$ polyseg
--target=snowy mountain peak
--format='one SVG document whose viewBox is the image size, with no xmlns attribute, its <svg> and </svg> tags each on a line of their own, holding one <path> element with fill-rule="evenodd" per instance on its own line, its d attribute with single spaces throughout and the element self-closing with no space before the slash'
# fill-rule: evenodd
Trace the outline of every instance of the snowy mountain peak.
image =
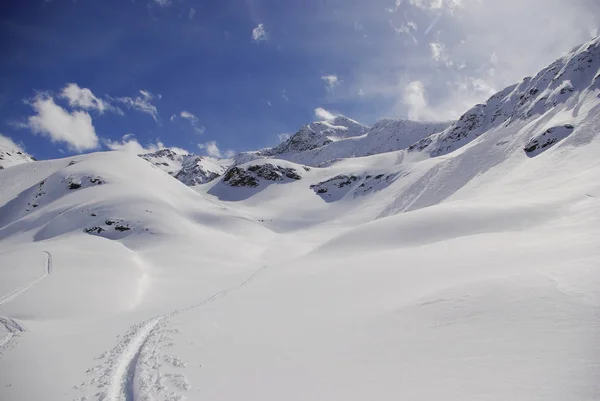
<svg viewBox="0 0 600 401">
<path fill-rule="evenodd" d="M 351 136 L 355 136 L 361 132 L 365 132 L 365 130 L 369 128 L 365 125 L 360 123 L 357 121 L 342 115 L 337 116 L 330 122 L 332 126 L 340 127 L 344 127 L 348 128 L 348 132 Z"/>
<path fill-rule="evenodd" d="M 344 116 L 339 116 L 330 121 L 320 121 L 311 123 L 300 128 L 298 132 L 275 148 L 265 150 L 260 153 L 263 156 L 269 156 L 280 155 L 288 153 L 297 153 L 322 147 L 338 139 L 358 136 L 364 134 L 368 129 L 368 127 Z"/>
</svg>

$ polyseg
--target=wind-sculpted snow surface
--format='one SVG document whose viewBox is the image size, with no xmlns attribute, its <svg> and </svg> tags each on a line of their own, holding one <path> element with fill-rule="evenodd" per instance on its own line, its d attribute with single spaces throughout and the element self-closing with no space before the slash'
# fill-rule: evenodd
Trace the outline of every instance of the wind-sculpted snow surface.
<svg viewBox="0 0 600 401">
<path fill-rule="evenodd" d="M 26 330 L 17 321 L 10 317 L 0 316 L 0 359 L 5 351 L 14 344 L 14 339 Z M 6 304 L 14 300 L 49 275 L 52 271 L 52 255 L 48 252 L 44 252 L 46 257 L 45 263 L 43 267 L 43 274 L 37 278 L 1 296 L 0 297 L 0 315 L 2 312 L 2 307 Z"/>
<path fill-rule="evenodd" d="M 0 315 L 0 399 L 60 401 L 202 400 L 221 401 L 246 400 L 448 400 L 597 400 L 600 393 L 599 312 L 600 208 L 600 82 L 599 39 L 582 45 L 535 76 L 503 90 L 450 124 L 386 120 L 369 128 L 344 117 L 303 127 L 300 132 L 276 148 L 239 154 L 217 179 L 196 181 L 194 168 L 190 169 L 191 188 L 174 178 L 184 167 L 182 157 L 164 150 L 146 160 L 120 152 L 87 154 L 65 159 L 20 164 L 0 171 Z M 57 269 L 41 280 L 32 257 L 50 251 Z"/>
</svg>

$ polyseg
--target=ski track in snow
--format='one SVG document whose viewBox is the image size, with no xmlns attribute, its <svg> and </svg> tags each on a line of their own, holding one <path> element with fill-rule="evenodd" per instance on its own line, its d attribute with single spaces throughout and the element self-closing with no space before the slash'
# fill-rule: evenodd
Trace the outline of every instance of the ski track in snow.
<svg viewBox="0 0 600 401">
<path fill-rule="evenodd" d="M 162 342 L 170 339 L 164 334 L 170 331 L 175 333 L 178 331 L 166 329 L 168 321 L 171 317 L 198 307 L 211 303 L 252 282 L 267 266 L 262 266 L 241 283 L 220 291 L 196 304 L 161 315 L 132 326 L 113 349 L 98 358 L 105 359 L 104 364 L 88 369 L 87 373 L 100 373 L 98 377 L 74 387 L 85 391 L 86 384 L 96 385 L 101 391 L 95 395 L 100 401 L 150 401 L 167 390 L 167 382 L 181 390 L 188 390 L 190 386 L 185 376 L 179 373 L 160 374 L 161 360 L 175 359 L 178 363 L 170 363 L 176 367 L 184 367 L 185 363 L 171 356 L 161 357 L 158 352 Z M 165 395 L 165 399 L 175 401 L 183 398 L 173 392 Z M 85 396 L 78 400 L 88 400 Z"/>
<path fill-rule="evenodd" d="M 44 274 L 36 279 L 25 285 L 21 287 L 16 289 L 9 293 L 1 297 L 0 298 L 0 307 L 14 299 L 45 278 L 51 273 L 52 269 L 52 257 L 50 253 L 44 250 L 47 256 Z"/>
<path fill-rule="evenodd" d="M 16 337 L 26 330 L 16 321 L 9 317 L 4 317 L 0 316 L 0 358 L 4 353 L 13 343 Z M 31 282 L 8 293 L 1 297 L 0 298 L 0 308 L 7 303 L 13 300 L 48 276 L 52 271 L 52 257 L 50 253 L 46 251 L 43 252 L 47 255 L 44 274 Z"/>
<path fill-rule="evenodd" d="M 0 333 L 3 337 L 0 337 L 0 358 L 5 351 L 10 347 L 15 337 L 26 330 L 14 320 L 10 318 L 4 317 L 0 317 Z"/>
</svg>

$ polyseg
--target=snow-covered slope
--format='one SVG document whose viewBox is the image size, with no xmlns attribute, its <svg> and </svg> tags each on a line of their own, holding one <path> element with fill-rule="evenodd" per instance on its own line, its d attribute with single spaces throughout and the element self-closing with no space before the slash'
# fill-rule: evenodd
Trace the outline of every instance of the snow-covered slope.
<svg viewBox="0 0 600 401">
<path fill-rule="evenodd" d="M 472 141 L 489 130 L 514 124 L 520 124 L 552 112 L 552 110 L 566 106 L 575 111 L 572 117 L 577 117 L 577 106 L 581 105 L 588 93 L 600 89 L 600 38 L 597 38 L 576 48 L 541 71 L 533 78 L 527 77 L 518 84 L 508 87 L 490 98 L 486 103 L 477 105 L 462 115 L 458 121 L 439 134 L 428 137 L 411 146 L 411 150 L 426 151 L 432 156 L 448 154 Z M 561 124 L 557 124 L 555 128 L 560 128 Z"/>
<path fill-rule="evenodd" d="M 344 116 L 339 116 L 331 121 L 326 121 L 314 122 L 302 127 L 298 132 L 278 146 L 272 149 L 265 150 L 260 154 L 267 156 L 281 155 L 301 152 L 318 148 L 341 139 L 355 137 L 361 135 L 367 131 L 368 127 Z"/>
<path fill-rule="evenodd" d="M 192 186 L 209 182 L 222 175 L 233 162 L 231 159 L 222 159 L 206 156 L 199 156 L 192 154 L 181 154 L 171 149 L 166 148 L 155 152 L 141 155 L 141 157 L 155 166 L 171 175 L 188 186 Z"/>
<path fill-rule="evenodd" d="M 334 121 L 327 121 L 315 122 L 301 128 L 297 133 L 276 147 L 252 152 L 242 152 L 236 156 L 236 163 L 241 164 L 260 158 L 273 158 L 287 160 L 297 163 L 312 166 L 318 166 L 345 158 L 358 157 L 400 150 L 406 148 L 413 143 L 443 130 L 449 126 L 452 122 L 420 122 L 405 120 L 385 119 L 378 121 L 371 129 L 344 116 L 338 116 Z"/>
<path fill-rule="evenodd" d="M 33 157 L 25 152 L 22 148 L 15 144 L 11 141 L 0 135 L 0 169 L 4 169 L 13 166 L 24 163 L 35 161 Z"/>
<path fill-rule="evenodd" d="M 98 153 L 66 159 L 23 164 L 0 172 L 0 399 L 62 400 L 315 400 L 595 400 L 600 395 L 598 337 L 600 234 L 600 117 L 598 39 L 559 60 L 555 70 L 506 89 L 449 126 L 392 121 L 348 136 L 333 129 L 320 136 L 305 130 L 294 152 L 266 155 L 260 151 L 208 183 L 190 188 L 139 158 L 121 153 Z M 338 145 L 342 156 L 310 154 L 303 163 L 290 157 Z M 408 149 L 384 138 L 396 138 L 417 144 Z M 569 81 L 573 90 L 561 90 Z"/>
<path fill-rule="evenodd" d="M 321 147 L 284 155 L 284 159 L 313 166 L 317 166 L 336 161 L 340 159 L 365 156 L 401 150 L 407 148 L 415 142 L 434 134 L 442 131 L 449 126 L 452 122 L 420 122 L 405 120 L 384 119 L 378 122 L 363 135 L 345 138 L 329 143 Z"/>
</svg>

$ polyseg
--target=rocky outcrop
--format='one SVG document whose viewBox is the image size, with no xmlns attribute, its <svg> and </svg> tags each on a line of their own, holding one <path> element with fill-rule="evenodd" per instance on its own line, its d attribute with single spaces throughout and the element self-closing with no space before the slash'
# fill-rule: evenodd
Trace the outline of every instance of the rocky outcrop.
<svg viewBox="0 0 600 401">
<path fill-rule="evenodd" d="M 250 165 L 245 167 L 235 166 L 229 169 L 223 177 L 223 182 L 232 187 L 258 187 L 261 181 L 269 182 L 299 180 L 302 178 L 301 172 L 291 167 L 285 167 L 269 163 Z M 305 171 L 308 171 L 308 167 L 304 167 Z"/>
<path fill-rule="evenodd" d="M 535 156 L 543 152 L 568 136 L 573 132 L 574 126 L 568 123 L 567 125 L 555 127 L 551 127 L 542 133 L 532 138 L 525 146 L 524 150 L 528 156 Z"/>
</svg>

